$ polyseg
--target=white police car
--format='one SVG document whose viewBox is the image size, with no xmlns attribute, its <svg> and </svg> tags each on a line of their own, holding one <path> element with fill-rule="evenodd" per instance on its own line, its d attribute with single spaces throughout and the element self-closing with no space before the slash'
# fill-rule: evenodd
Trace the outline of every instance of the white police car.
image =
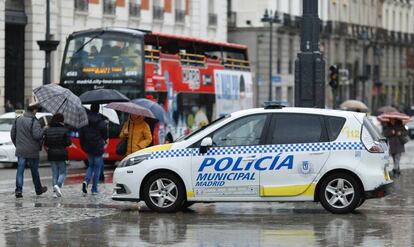
<svg viewBox="0 0 414 247">
<path fill-rule="evenodd" d="M 366 199 L 385 196 L 388 188 L 392 183 L 387 170 L 388 162 L 388 148 L 381 136 L 364 114 L 360 113 L 330 110 L 305 108 L 286 108 L 278 106 L 240 111 L 218 119 L 203 129 L 199 130 L 172 144 L 156 146 L 139 151 L 125 158 L 115 170 L 113 179 L 115 187 L 112 196 L 113 200 L 133 201 L 143 200 L 150 209 L 160 212 L 175 212 L 196 202 L 263 201 L 319 201 L 327 211 L 335 213 L 348 213 L 361 205 Z"/>
</svg>

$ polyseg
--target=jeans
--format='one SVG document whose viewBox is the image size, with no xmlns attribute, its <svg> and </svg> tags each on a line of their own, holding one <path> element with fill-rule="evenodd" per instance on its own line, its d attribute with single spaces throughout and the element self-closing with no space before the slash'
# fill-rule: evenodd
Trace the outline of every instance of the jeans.
<svg viewBox="0 0 414 247">
<path fill-rule="evenodd" d="M 51 161 L 52 175 L 52 180 L 53 186 L 58 185 L 60 189 L 62 187 L 67 173 L 66 172 L 66 165 L 65 161 Z"/>
<path fill-rule="evenodd" d="M 38 172 L 39 164 L 39 159 L 26 158 L 18 157 L 18 163 L 16 177 L 16 187 L 15 192 L 18 193 L 22 193 L 23 189 L 23 185 L 24 173 L 26 165 L 30 166 L 32 177 L 33 183 L 35 187 L 35 190 L 37 194 L 41 194 L 42 192 L 42 187 L 39 175 L 39 170 Z"/>
<path fill-rule="evenodd" d="M 85 180 L 88 185 L 93 175 L 92 193 L 94 192 L 98 192 L 97 188 L 101 171 L 103 168 L 103 164 L 104 164 L 102 156 L 98 156 L 88 155 L 88 159 L 89 165 L 86 173 Z"/>
</svg>

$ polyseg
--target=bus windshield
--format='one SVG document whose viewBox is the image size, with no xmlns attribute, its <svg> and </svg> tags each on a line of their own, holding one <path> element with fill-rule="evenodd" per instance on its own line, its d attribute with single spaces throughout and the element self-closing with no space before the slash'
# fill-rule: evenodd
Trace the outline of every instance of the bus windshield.
<svg viewBox="0 0 414 247">
<path fill-rule="evenodd" d="M 112 32 L 102 32 L 99 33 L 93 32 L 76 36 L 68 41 L 63 62 L 62 75 L 64 84 L 119 84 L 127 82 L 136 82 L 132 78 L 143 78 L 143 43 L 142 38 L 125 34 Z M 97 83 L 92 79 L 104 79 Z"/>
</svg>

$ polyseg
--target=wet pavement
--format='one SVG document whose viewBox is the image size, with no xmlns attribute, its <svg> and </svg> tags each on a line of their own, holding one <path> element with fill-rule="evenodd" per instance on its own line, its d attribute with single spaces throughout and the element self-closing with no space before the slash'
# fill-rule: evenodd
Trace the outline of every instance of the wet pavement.
<svg viewBox="0 0 414 247">
<path fill-rule="evenodd" d="M 90 195 L 82 197 L 79 184 L 66 185 L 63 189 L 64 197 L 56 199 L 50 193 L 40 197 L 33 196 L 34 192 L 29 187 L 23 199 L 15 199 L 11 193 L 0 193 L 0 246 L 221 246 L 346 246 L 414 246 L 414 171 L 413 167 L 414 159 L 414 146 L 411 142 L 402 161 L 404 170 L 401 176 L 396 179 L 391 195 L 381 199 L 369 200 L 353 214 L 343 215 L 334 215 L 327 212 L 318 203 L 224 203 L 196 204 L 187 211 L 174 214 L 161 214 L 150 212 L 143 203 L 115 202 L 110 199 L 112 188 L 111 184 L 101 184 L 99 196 Z"/>
</svg>

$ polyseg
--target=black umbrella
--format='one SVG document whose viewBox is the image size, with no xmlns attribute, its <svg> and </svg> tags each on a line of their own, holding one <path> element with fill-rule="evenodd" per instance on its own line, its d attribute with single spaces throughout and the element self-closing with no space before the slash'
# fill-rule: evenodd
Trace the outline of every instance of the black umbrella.
<svg viewBox="0 0 414 247">
<path fill-rule="evenodd" d="M 40 106 L 44 108 L 49 112 L 53 114 L 60 113 L 64 115 L 65 124 L 66 123 L 76 128 L 80 128 L 88 124 L 88 119 L 86 111 L 81 102 L 80 99 L 69 90 L 58 85 L 52 83 L 34 89 L 33 92 Z"/>
<path fill-rule="evenodd" d="M 79 96 L 83 104 L 105 104 L 113 102 L 128 102 L 131 100 L 130 99 L 118 91 L 113 89 L 95 89 L 97 90 L 88 91 L 84 93 Z"/>
</svg>

